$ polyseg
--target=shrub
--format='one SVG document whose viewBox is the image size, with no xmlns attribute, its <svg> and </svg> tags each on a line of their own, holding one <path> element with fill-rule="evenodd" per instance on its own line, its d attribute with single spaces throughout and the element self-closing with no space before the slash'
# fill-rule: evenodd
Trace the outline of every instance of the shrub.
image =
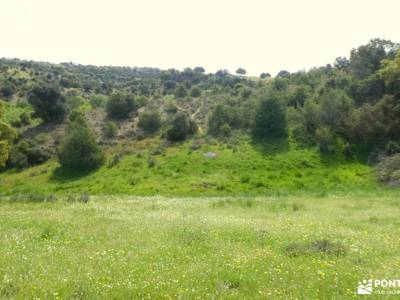
<svg viewBox="0 0 400 300">
<path fill-rule="evenodd" d="M 43 163 L 50 159 L 54 154 L 53 146 L 49 141 L 49 136 L 45 134 L 40 134 L 33 139 L 26 139 L 22 140 L 15 145 L 11 149 L 10 158 L 8 164 L 10 167 L 14 167 L 18 169 L 22 169 Z"/>
<path fill-rule="evenodd" d="M 232 118 L 228 110 L 223 106 L 219 104 L 215 107 L 210 116 L 208 120 L 208 133 L 212 135 L 212 136 L 216 136 L 223 135 L 221 131 L 222 131 L 222 127 L 227 124 L 230 128 L 230 125 L 228 125 L 232 122 Z M 225 130 L 227 129 L 226 125 Z"/>
<path fill-rule="evenodd" d="M 17 137 L 17 133 L 15 129 L 9 125 L 5 123 L 0 122 L 0 140 L 5 140 L 9 142 L 12 142 Z"/>
<path fill-rule="evenodd" d="M 149 157 L 147 162 L 148 166 L 148 168 L 152 168 L 156 166 L 156 159 L 153 157 Z"/>
<path fill-rule="evenodd" d="M 134 111 L 136 108 L 135 100 L 132 95 L 128 94 L 126 94 L 116 93 L 111 95 L 107 103 L 106 109 L 107 111 L 108 116 L 112 118 L 123 119 L 128 117 L 130 113 Z"/>
<path fill-rule="evenodd" d="M 171 141 L 180 141 L 186 139 L 187 135 L 192 134 L 194 134 L 197 130 L 197 126 L 194 121 L 188 118 L 186 114 L 182 112 L 178 112 L 172 122 L 167 132 L 167 138 Z"/>
<path fill-rule="evenodd" d="M 83 97 L 79 96 L 69 96 L 68 98 L 67 96 L 66 103 L 67 107 L 71 110 L 70 111 L 76 110 L 85 103 Z"/>
<path fill-rule="evenodd" d="M 287 136 L 287 125 L 285 113 L 284 108 L 281 104 L 279 94 L 271 94 L 267 96 L 262 98 L 261 98 L 258 104 L 255 114 L 253 124 L 253 134 L 258 138 L 279 137 L 283 137 Z"/>
<path fill-rule="evenodd" d="M 31 117 L 30 113 L 26 112 L 23 112 L 20 116 L 20 120 L 19 120 L 21 125 L 23 126 L 27 126 L 31 124 Z"/>
<path fill-rule="evenodd" d="M 221 126 L 220 131 L 220 135 L 224 137 L 227 137 L 231 135 L 231 128 L 228 123 L 227 125 L 225 122 L 225 124 Z"/>
<path fill-rule="evenodd" d="M 28 100 L 33 106 L 35 111 L 35 115 L 43 119 L 44 122 L 55 122 L 64 120 L 67 113 L 67 110 L 65 104 L 65 99 L 56 86 L 40 84 L 33 87 L 28 96 Z"/>
<path fill-rule="evenodd" d="M 0 95 L 5 98 L 11 98 L 16 91 L 15 85 L 5 82 L 0 86 Z"/>
<path fill-rule="evenodd" d="M 0 141 L 0 168 L 4 166 L 9 157 L 9 147 L 8 142 L 4 141 Z"/>
<path fill-rule="evenodd" d="M 182 84 L 181 84 L 177 86 L 175 90 L 175 95 L 177 98 L 181 98 L 186 97 L 188 93 L 186 87 Z"/>
<path fill-rule="evenodd" d="M 93 108 L 105 108 L 107 103 L 107 97 L 103 95 L 93 95 L 89 100 L 90 103 Z"/>
<path fill-rule="evenodd" d="M 335 142 L 334 137 L 331 132 L 329 128 L 325 127 L 321 127 L 316 130 L 315 135 L 319 148 L 320 152 L 323 154 L 329 154 L 334 152 L 334 144 Z"/>
<path fill-rule="evenodd" d="M 159 113 L 154 111 L 155 112 L 146 112 L 142 113 L 139 115 L 139 119 L 138 126 L 147 133 L 153 133 L 157 131 L 161 126 L 161 117 Z"/>
<path fill-rule="evenodd" d="M 190 92 L 191 97 L 200 97 L 201 95 L 201 90 L 197 87 L 193 87 Z"/>
<path fill-rule="evenodd" d="M 103 128 L 103 132 L 105 136 L 105 137 L 109 138 L 113 138 L 117 135 L 118 129 L 118 127 L 116 123 L 112 121 L 110 121 L 106 123 Z"/>
<path fill-rule="evenodd" d="M 149 100 L 146 96 L 142 95 L 136 98 L 136 103 L 138 107 L 143 107 L 147 105 L 149 101 Z"/>
<path fill-rule="evenodd" d="M 376 169 L 377 175 L 379 179 L 380 180 L 392 186 L 399 186 L 400 184 L 400 154 L 395 154 L 384 159 L 377 165 Z"/>
<path fill-rule="evenodd" d="M 69 125 L 68 132 L 58 152 L 58 159 L 63 168 L 76 171 L 89 171 L 97 168 L 103 164 L 105 159 L 104 154 L 97 144 L 94 135 L 84 120 L 79 118 Z"/>
<path fill-rule="evenodd" d="M 175 99 L 168 98 L 167 100 L 166 98 L 166 102 L 165 109 L 167 113 L 176 113 L 178 110 Z"/>
<path fill-rule="evenodd" d="M 10 152 L 10 145 L 16 137 L 16 131 L 11 127 L 7 124 L 0 122 L 0 168 L 5 166 L 5 164 L 9 158 Z M 0 118 L 1 118 L 3 111 L 3 105 L 1 101 L 0 103 Z"/>
<path fill-rule="evenodd" d="M 385 148 L 385 152 L 390 155 L 394 155 L 395 154 L 400 153 L 400 146 L 397 142 L 393 141 L 389 141 L 386 145 Z"/>
</svg>

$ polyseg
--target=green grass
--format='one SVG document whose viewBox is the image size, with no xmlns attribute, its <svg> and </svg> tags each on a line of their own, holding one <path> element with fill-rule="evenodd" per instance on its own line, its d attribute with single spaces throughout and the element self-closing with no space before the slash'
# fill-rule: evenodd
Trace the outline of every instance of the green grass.
<svg viewBox="0 0 400 300">
<path fill-rule="evenodd" d="M 355 294 L 358 281 L 365 279 L 385 279 L 398 278 L 400 265 L 399 215 L 400 205 L 397 194 L 383 196 L 347 197 L 270 197 L 224 198 L 96 197 L 86 204 L 61 200 L 51 203 L 40 203 L 0 201 L 0 299 L 239 299 L 344 299 L 359 298 Z M 318 243 L 324 247 L 314 247 Z"/>
<path fill-rule="evenodd" d="M 112 165 L 113 155 L 109 154 L 108 163 L 98 170 L 86 175 L 76 175 L 63 172 L 55 161 L 20 172 L 10 171 L 0 174 L 0 180 L 3 193 L 11 194 L 20 193 L 53 193 L 62 194 L 86 192 L 99 195 L 131 194 L 147 196 L 152 195 L 177 196 L 260 195 L 274 194 L 278 192 L 298 193 L 300 191 L 323 193 L 327 191 L 335 191 L 348 192 L 362 190 L 376 191 L 382 189 L 376 181 L 372 168 L 362 163 L 346 161 L 340 157 L 322 158 L 316 149 L 280 149 L 275 142 L 262 147 L 248 141 L 241 141 L 235 144 L 205 145 L 196 150 L 191 150 L 191 142 L 157 151 L 157 140 L 145 140 L 139 143 L 113 147 L 114 154 L 122 151 L 126 153 Z M 211 151 L 218 155 L 214 158 L 208 158 L 203 155 Z M 153 151 L 159 155 L 150 155 Z"/>
</svg>

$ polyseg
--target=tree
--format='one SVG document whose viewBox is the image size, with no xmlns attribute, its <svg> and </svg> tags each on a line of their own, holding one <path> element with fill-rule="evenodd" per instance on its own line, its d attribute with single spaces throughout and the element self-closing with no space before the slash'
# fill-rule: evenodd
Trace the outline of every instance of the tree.
<svg viewBox="0 0 400 300">
<path fill-rule="evenodd" d="M 347 68 L 349 66 L 350 62 L 346 57 L 338 57 L 335 59 L 334 66 L 334 67 L 340 70 Z"/>
<path fill-rule="evenodd" d="M 221 70 L 216 71 L 215 76 L 218 77 L 225 77 L 229 75 L 229 71 L 225 69 L 221 69 Z"/>
<path fill-rule="evenodd" d="M 196 86 L 192 88 L 190 92 L 191 97 L 197 97 L 201 96 L 201 90 Z"/>
<path fill-rule="evenodd" d="M 291 94 L 289 97 L 289 102 L 287 103 L 291 106 L 298 107 L 302 107 L 304 104 L 306 100 L 310 95 L 310 92 L 308 86 L 304 85 L 300 85 L 296 87 L 296 88 Z"/>
<path fill-rule="evenodd" d="M 155 111 L 151 112 L 144 112 L 139 115 L 139 120 L 138 125 L 141 129 L 147 133 L 153 133 L 160 129 L 161 125 L 161 118 L 160 113 L 159 113 Z"/>
<path fill-rule="evenodd" d="M 0 168 L 3 167 L 9 158 L 10 152 L 10 144 L 13 142 L 17 135 L 15 130 L 10 126 L 7 124 L 0 121 Z M 1 101 L 0 104 L 0 119 L 3 113 L 3 105 Z"/>
<path fill-rule="evenodd" d="M 366 78 L 371 75 L 375 72 L 380 68 L 381 60 L 389 58 L 393 58 L 398 47 L 399 46 L 388 40 L 377 39 L 373 39 L 366 45 L 359 46 L 358 48 L 351 51 L 350 60 L 350 68 L 351 72 L 356 78 L 361 79 Z"/>
<path fill-rule="evenodd" d="M 218 104 L 214 109 L 211 114 L 211 115 L 208 120 L 208 133 L 214 136 L 217 136 L 221 134 L 222 127 L 227 123 L 228 127 L 231 122 L 231 117 L 229 113 L 222 104 Z"/>
<path fill-rule="evenodd" d="M 14 85 L 8 82 L 4 81 L 0 86 L 0 96 L 1 96 L 5 98 L 11 98 L 12 96 L 16 91 L 16 89 Z"/>
<path fill-rule="evenodd" d="M 101 166 L 104 162 L 105 158 L 104 154 L 98 145 L 95 136 L 86 123 L 83 118 L 77 118 L 74 122 L 70 123 L 67 135 L 66 135 L 58 152 L 58 159 L 63 168 L 75 171 L 83 172 L 95 169 Z"/>
<path fill-rule="evenodd" d="M 57 86 L 44 84 L 40 84 L 33 87 L 28 96 L 28 100 L 32 105 L 35 111 L 35 115 L 41 118 L 45 122 L 58 122 L 64 120 L 67 113 L 65 102 L 65 98 L 60 92 Z"/>
<path fill-rule="evenodd" d="M 385 144 L 391 140 L 395 141 L 400 139 L 400 112 L 398 102 L 392 95 L 385 95 L 380 101 L 373 105 L 365 105 L 356 110 L 352 111 L 352 112 L 348 127 L 349 137 L 354 143 L 363 145 L 365 147 L 372 149 L 377 146 Z"/>
<path fill-rule="evenodd" d="M 320 152 L 323 154 L 329 154 L 334 152 L 334 137 L 331 131 L 328 127 L 322 127 L 316 129 L 315 135 L 319 148 Z"/>
<path fill-rule="evenodd" d="M 7 161 L 9 157 L 9 143 L 8 145 L 7 141 L 0 141 L 0 168 L 5 166 L 5 164 Z"/>
<path fill-rule="evenodd" d="M 398 50 L 396 57 L 392 60 L 383 60 L 382 63 L 382 68 L 379 72 L 380 77 L 384 80 L 388 88 L 388 91 L 393 94 L 398 98 L 400 98 L 400 50 Z"/>
<path fill-rule="evenodd" d="M 236 70 L 236 74 L 241 75 L 245 75 L 246 74 L 246 70 L 243 68 L 239 68 Z"/>
<path fill-rule="evenodd" d="M 285 70 L 282 70 L 278 72 L 277 77 L 280 78 L 286 78 L 290 77 L 290 72 L 289 72 Z"/>
<path fill-rule="evenodd" d="M 186 114 L 182 112 L 178 112 L 172 121 L 172 122 L 167 132 L 167 136 L 170 141 L 181 141 L 185 139 L 190 134 L 194 134 L 197 130 L 197 126 L 192 119 L 188 118 Z"/>
<path fill-rule="evenodd" d="M 344 92 L 334 89 L 327 89 L 323 94 L 319 100 L 319 111 L 320 115 L 319 117 L 323 125 L 329 127 L 330 129 L 337 130 L 341 126 L 343 126 L 343 122 L 348 118 L 352 109 L 352 99 L 347 96 Z"/>
<path fill-rule="evenodd" d="M 253 132 L 254 136 L 258 138 L 279 137 L 283 137 L 287 136 L 287 125 L 284 107 L 280 102 L 281 101 L 279 93 L 272 93 L 262 97 L 259 101 L 255 114 L 253 122 Z"/>
<path fill-rule="evenodd" d="M 117 119 L 123 119 L 128 117 L 130 113 L 136 110 L 136 105 L 134 97 L 130 94 L 115 93 L 111 95 L 107 103 L 106 109 L 109 117 Z"/>
<path fill-rule="evenodd" d="M 269 73 L 261 73 L 260 76 L 261 80 L 262 79 L 270 78 L 271 76 L 271 74 Z"/>
<path fill-rule="evenodd" d="M 181 84 L 177 86 L 175 90 L 175 95 L 177 98 L 181 98 L 186 97 L 188 93 L 186 87 L 182 84 Z"/>
<path fill-rule="evenodd" d="M 205 71 L 205 69 L 203 67 L 199 66 L 194 68 L 194 72 L 200 73 L 204 73 Z"/>
</svg>

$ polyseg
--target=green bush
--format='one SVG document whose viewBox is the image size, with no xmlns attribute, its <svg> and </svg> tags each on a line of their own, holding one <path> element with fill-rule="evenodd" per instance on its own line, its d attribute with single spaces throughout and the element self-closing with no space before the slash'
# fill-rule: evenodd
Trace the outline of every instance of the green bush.
<svg viewBox="0 0 400 300">
<path fill-rule="evenodd" d="M 167 138 L 171 141 L 178 141 L 185 140 L 188 135 L 190 134 L 194 134 L 197 130 L 197 126 L 194 121 L 189 118 L 188 118 L 186 114 L 182 112 L 178 112 L 172 121 L 172 122 L 167 132 Z"/>
<path fill-rule="evenodd" d="M 178 108 L 176 104 L 176 100 L 173 98 L 166 98 L 166 100 L 165 109 L 167 113 L 171 113 L 172 114 L 177 112 L 178 110 Z"/>
<path fill-rule="evenodd" d="M 153 133 L 157 131 L 161 126 L 161 117 L 159 113 L 154 111 L 155 112 L 145 112 L 140 114 L 139 116 L 139 120 L 138 125 L 141 129 L 147 133 Z"/>
<path fill-rule="evenodd" d="M 21 125 L 23 126 L 27 126 L 31 124 L 31 114 L 27 112 L 23 112 L 20 116 L 20 120 L 19 120 Z"/>
<path fill-rule="evenodd" d="M 378 178 L 382 181 L 390 185 L 395 186 L 400 186 L 400 154 L 395 154 L 395 155 L 387 157 L 384 159 L 377 165 L 376 170 Z"/>
<path fill-rule="evenodd" d="M 67 113 L 65 102 L 65 97 L 62 95 L 57 86 L 42 84 L 40 84 L 33 87 L 28 96 L 28 100 L 33 106 L 35 111 L 35 115 L 41 118 L 45 122 L 56 122 L 64 120 Z"/>
<path fill-rule="evenodd" d="M 49 136 L 45 134 L 41 134 L 32 139 L 24 139 L 20 141 L 15 145 L 11 146 L 10 158 L 7 164 L 10 167 L 16 168 L 21 170 L 25 168 L 43 163 L 50 159 L 54 154 L 53 145 L 49 141 Z"/>
<path fill-rule="evenodd" d="M 178 98 L 182 98 L 187 96 L 188 92 L 186 88 L 183 84 L 181 84 L 177 86 L 175 90 L 175 96 Z"/>
<path fill-rule="evenodd" d="M 16 91 L 16 89 L 14 85 L 8 82 L 3 82 L 0 86 L 0 96 L 1 96 L 8 99 L 11 98 Z"/>
<path fill-rule="evenodd" d="M 287 124 L 286 119 L 285 110 L 281 102 L 281 97 L 277 94 L 271 94 L 266 96 L 265 96 L 260 99 L 255 113 L 253 124 L 253 134 L 258 138 L 281 137 L 287 136 Z"/>
<path fill-rule="evenodd" d="M 67 107 L 71 110 L 70 111 L 76 110 L 81 106 L 84 104 L 84 98 L 80 96 L 69 96 L 68 98 L 67 96 L 66 103 Z"/>
<path fill-rule="evenodd" d="M 132 112 L 136 109 L 136 105 L 134 97 L 130 94 L 115 93 L 111 95 L 107 103 L 106 109 L 107 111 L 108 116 L 112 118 L 121 119 L 127 118 L 131 112 Z"/>
<path fill-rule="evenodd" d="M 334 137 L 329 128 L 327 127 L 320 127 L 322 128 L 317 128 L 315 135 L 319 148 L 320 152 L 323 154 L 330 154 L 334 152 L 335 148 L 335 142 Z"/>
<path fill-rule="evenodd" d="M 225 130 L 227 129 L 225 125 L 229 126 L 229 130 L 230 129 L 230 125 L 233 119 L 230 112 L 226 107 L 220 104 L 215 107 L 210 116 L 208 120 L 208 133 L 213 136 L 225 135 L 222 132 L 222 127 L 225 126 Z"/>
<path fill-rule="evenodd" d="M 200 97 L 201 95 L 201 90 L 197 87 L 193 87 L 190 92 L 190 96 L 193 97 Z"/>
<path fill-rule="evenodd" d="M 227 125 L 225 122 L 225 124 L 221 126 L 220 131 L 220 135 L 224 137 L 227 137 L 231 135 L 231 128 L 228 123 Z"/>
<path fill-rule="evenodd" d="M 93 108 L 105 108 L 107 103 L 107 97 L 103 95 L 93 95 L 89 100 L 90 103 Z"/>
<path fill-rule="evenodd" d="M 9 157 L 9 145 L 7 141 L 0 141 L 0 168 L 4 166 Z"/>
<path fill-rule="evenodd" d="M 136 98 L 136 103 L 138 107 L 143 107 L 147 105 L 149 101 L 149 100 L 146 96 L 142 95 L 141 95 Z"/>
<path fill-rule="evenodd" d="M 116 123 L 112 121 L 109 121 L 108 123 L 107 121 L 103 128 L 103 132 L 105 136 L 105 137 L 109 138 L 113 138 L 117 135 L 118 129 L 118 127 Z"/>
<path fill-rule="evenodd" d="M 104 154 L 98 145 L 95 136 L 83 119 L 79 118 L 69 125 L 68 132 L 62 143 L 62 144 L 58 152 L 58 160 L 63 168 L 75 171 L 89 171 L 98 168 L 104 163 L 105 159 Z"/>
</svg>

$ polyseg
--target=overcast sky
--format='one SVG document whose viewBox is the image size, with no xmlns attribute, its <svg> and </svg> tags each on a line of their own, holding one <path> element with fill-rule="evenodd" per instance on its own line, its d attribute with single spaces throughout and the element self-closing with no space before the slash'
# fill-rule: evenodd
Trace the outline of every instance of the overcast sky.
<svg viewBox="0 0 400 300">
<path fill-rule="evenodd" d="M 282 69 L 294 71 L 332 63 L 336 56 L 348 56 L 350 49 L 378 37 L 400 42 L 400 0 L 225 0 L 19 0 L 0 0 L 0 26 L 1 30 L 0 57 L 28 59 L 56 62 L 74 62 L 83 64 L 139 66 L 159 67 L 163 69 L 202 66 L 209 72 L 224 68 L 233 72 L 239 67 L 245 68 L 249 74 L 257 75 L 262 72 L 275 73 Z"/>
</svg>

